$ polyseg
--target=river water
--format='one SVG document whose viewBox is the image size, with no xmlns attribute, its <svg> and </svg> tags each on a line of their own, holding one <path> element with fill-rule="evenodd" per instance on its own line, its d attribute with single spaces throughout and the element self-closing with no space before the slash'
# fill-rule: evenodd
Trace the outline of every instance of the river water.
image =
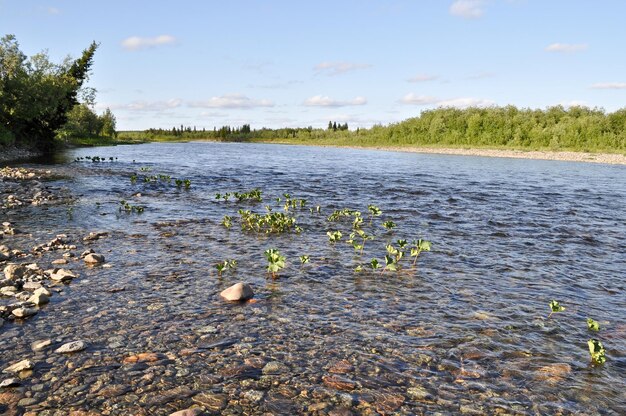
<svg viewBox="0 0 626 416">
<path fill-rule="evenodd" d="M 198 404 L 209 414 L 613 414 L 626 414 L 626 254 L 626 167 L 568 162 L 452 156 L 295 146 L 185 142 L 70 150 L 49 166 L 28 165 L 51 170 L 57 178 L 46 183 L 52 189 L 67 189 L 75 198 L 70 204 L 2 210 L 2 217 L 27 233 L 3 239 L 4 244 L 27 251 L 63 232 L 77 245 L 76 254 L 89 247 L 105 255 L 108 266 L 87 268 L 79 260 L 66 266 L 80 274 L 29 320 L 6 322 L 0 330 L 0 362 L 5 366 L 28 357 L 36 363 L 34 372 L 22 381 L 20 410 L 56 415 L 75 408 L 113 415 L 163 415 Z M 265 204 L 282 213 L 283 193 L 308 200 L 306 208 L 292 210 L 304 232 L 269 235 L 240 231 L 237 211 L 244 208 L 263 214 Z M 375 256 L 382 261 L 388 241 L 430 239 L 433 251 L 420 253 L 415 269 L 405 258 L 400 272 L 352 271 Z M 365 232 L 375 235 L 361 255 L 345 242 L 329 244 L 325 231 L 342 230 L 345 240 L 352 226 L 348 221 L 328 222 L 326 217 L 342 207 L 363 211 Z M 81 338 L 89 348 L 70 356 L 31 350 L 31 342 L 48 338 L 56 345 Z M 221 300 L 218 292 L 239 281 L 249 282 L 255 290 L 255 302 L 232 305 Z M 263 250 L 276 247 L 288 260 L 277 279 L 267 278 Z M 215 200 L 215 194 L 255 189 L 263 190 L 263 203 Z M 606 348 L 606 364 L 592 366 L 587 346 L 589 338 L 599 338 Z M 63 252 L 50 252 L 30 260 L 47 269 Z M 136 363 L 123 362 L 129 355 L 156 352 L 159 359 Z M 239 266 L 218 276 L 215 263 L 236 258 Z M 110 236 L 86 245 L 80 240 L 91 231 L 108 231 Z M 121 199 L 145 208 L 143 213 L 119 212 Z M 368 204 L 378 205 L 384 213 L 369 225 Z M 557 300 L 567 309 L 548 318 L 550 300 Z M 587 316 L 599 322 L 602 330 L 594 334 L 587 329 Z M 143 182 L 144 176 L 169 175 L 173 180 Z M 74 161 L 85 156 L 106 157 L 107 162 Z M 189 190 L 175 185 L 174 178 L 191 180 Z M 389 219 L 398 225 L 391 233 L 380 225 Z M 233 216 L 232 229 L 220 224 L 224 215 Z M 310 263 L 301 267 L 298 255 L 310 255 Z"/>
</svg>

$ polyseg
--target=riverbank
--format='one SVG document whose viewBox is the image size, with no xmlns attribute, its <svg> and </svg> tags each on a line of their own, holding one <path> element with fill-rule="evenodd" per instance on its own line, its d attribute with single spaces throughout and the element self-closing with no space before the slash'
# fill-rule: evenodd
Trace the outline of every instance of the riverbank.
<svg viewBox="0 0 626 416">
<path fill-rule="evenodd" d="M 31 149 L 22 148 L 12 146 L 8 147 L 0 147 L 0 164 L 6 164 L 6 163 L 29 159 L 41 156 L 41 153 Z"/>
</svg>

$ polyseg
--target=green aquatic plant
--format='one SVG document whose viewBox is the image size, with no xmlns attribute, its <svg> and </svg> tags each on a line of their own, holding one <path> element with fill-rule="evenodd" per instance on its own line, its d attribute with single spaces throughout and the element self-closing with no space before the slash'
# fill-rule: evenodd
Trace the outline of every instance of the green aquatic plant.
<svg viewBox="0 0 626 416">
<path fill-rule="evenodd" d="M 152 170 L 152 168 L 150 167 L 140 167 L 140 169 L 139 170 L 143 172 L 147 172 Z"/>
<path fill-rule="evenodd" d="M 595 339 L 589 339 L 588 344 L 589 350 L 592 362 L 595 364 L 604 364 L 606 361 L 605 350 L 602 344 L 599 340 Z"/>
<path fill-rule="evenodd" d="M 144 211 L 144 207 L 142 206 L 138 206 L 132 205 L 126 201 L 121 199 L 120 203 L 121 207 L 120 205 L 119 211 L 121 212 L 134 213 L 143 213 Z"/>
<path fill-rule="evenodd" d="M 551 311 L 548 317 L 549 318 L 551 317 L 553 313 L 556 313 L 564 311 L 565 309 L 558 301 L 554 300 L 552 300 L 549 305 L 551 310 Z"/>
<path fill-rule="evenodd" d="M 381 273 L 383 273 L 387 270 L 393 271 L 397 271 L 399 267 L 397 259 L 393 256 L 389 255 L 385 255 L 385 265 L 382 270 Z"/>
<path fill-rule="evenodd" d="M 342 235 L 341 231 L 337 231 L 328 231 L 327 234 L 329 241 L 329 242 L 334 244 L 335 243 L 341 240 L 342 236 Z"/>
<path fill-rule="evenodd" d="M 310 256 L 308 255 L 300 255 L 299 258 L 302 266 L 303 265 L 309 263 L 310 259 Z"/>
<path fill-rule="evenodd" d="M 379 259 L 373 258 L 369 263 L 369 264 L 372 269 L 372 270 L 376 270 L 380 268 L 381 266 L 378 260 Z"/>
<path fill-rule="evenodd" d="M 594 331 L 599 331 L 600 329 L 600 324 L 596 321 L 591 318 L 587 318 L 586 320 L 587 324 L 589 330 Z"/>
<path fill-rule="evenodd" d="M 379 207 L 370 204 L 369 206 L 368 204 L 368 210 L 370 213 L 370 225 L 372 224 L 373 218 L 378 216 L 382 215 L 382 211 Z"/>
<path fill-rule="evenodd" d="M 221 276 L 224 271 L 228 268 L 228 265 L 226 261 L 222 262 L 220 262 L 215 265 L 216 270 L 217 268 L 218 276 Z"/>
<path fill-rule="evenodd" d="M 267 268 L 268 273 L 271 274 L 272 278 L 277 278 L 277 273 L 285 267 L 285 257 L 281 255 L 277 249 L 272 249 L 265 250 L 264 254 L 268 263 Z"/>
<path fill-rule="evenodd" d="M 137 181 L 137 176 L 136 174 L 132 174 L 130 177 L 130 180 L 132 184 L 135 184 Z"/>
<path fill-rule="evenodd" d="M 413 241 L 410 253 L 411 257 L 414 257 L 413 266 L 415 266 L 418 257 L 422 251 L 430 251 L 431 249 L 431 242 L 426 240 L 420 239 Z"/>
<path fill-rule="evenodd" d="M 221 224 L 228 229 L 232 226 L 232 217 L 227 215 L 224 215 Z"/>
<path fill-rule="evenodd" d="M 391 230 L 396 227 L 396 223 L 390 220 L 382 223 L 382 226 L 388 230 Z"/>
</svg>

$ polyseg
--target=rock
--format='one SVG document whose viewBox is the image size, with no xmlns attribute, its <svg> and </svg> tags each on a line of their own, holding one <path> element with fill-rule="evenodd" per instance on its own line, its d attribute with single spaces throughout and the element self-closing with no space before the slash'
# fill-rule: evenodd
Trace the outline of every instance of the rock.
<svg viewBox="0 0 626 416">
<path fill-rule="evenodd" d="M 554 384 L 561 382 L 571 371 L 571 366 L 566 363 L 558 363 L 545 366 L 538 369 L 536 374 L 536 378 L 543 381 Z"/>
<path fill-rule="evenodd" d="M 86 348 L 86 344 L 82 341 L 78 340 L 79 341 L 75 341 L 64 344 L 60 347 L 55 350 L 56 353 L 72 353 L 81 351 L 85 349 Z"/>
<path fill-rule="evenodd" d="M 106 232 L 90 232 L 89 235 L 83 238 L 83 241 L 91 241 L 98 240 L 99 238 L 107 236 L 109 234 Z"/>
<path fill-rule="evenodd" d="M 264 396 L 264 392 L 263 391 L 255 390 L 248 390 L 250 391 L 246 391 L 243 395 L 244 399 L 248 400 L 249 402 L 256 403 L 261 402 Z"/>
<path fill-rule="evenodd" d="M 124 358 L 123 363 L 127 364 L 131 363 L 144 362 L 153 362 L 161 360 L 168 358 L 163 354 L 153 353 L 147 352 L 149 353 L 141 353 Z"/>
<path fill-rule="evenodd" d="M 48 303 L 49 302 L 49 298 L 45 293 L 39 292 L 38 292 L 29 297 L 27 301 L 33 303 L 38 306 L 40 306 Z"/>
<path fill-rule="evenodd" d="M 23 278 L 27 270 L 25 266 L 24 265 L 16 264 L 8 264 L 4 269 L 4 273 L 6 278 L 10 280 L 17 280 Z"/>
<path fill-rule="evenodd" d="M 0 388 L 16 387 L 21 385 L 19 379 L 13 378 L 8 378 L 10 379 L 6 379 L 1 382 L 0 383 Z"/>
<path fill-rule="evenodd" d="M 250 299 L 255 295 L 250 285 L 246 283 L 238 283 L 221 292 L 220 296 L 230 301 L 244 301 Z"/>
<path fill-rule="evenodd" d="M 222 394 L 214 393 L 210 392 L 208 393 L 202 393 L 195 396 L 191 399 L 195 402 L 206 408 L 209 412 L 219 412 L 227 406 L 228 400 L 226 395 Z"/>
<path fill-rule="evenodd" d="M 33 294 L 36 295 L 42 294 L 47 296 L 51 298 L 52 294 L 48 289 L 44 287 L 40 287 L 35 290 Z"/>
<path fill-rule="evenodd" d="M 90 254 L 94 253 L 96 252 L 92 249 L 87 249 L 89 250 L 86 250 L 82 252 L 80 257 L 83 258 Z"/>
<path fill-rule="evenodd" d="M 104 255 L 93 253 L 87 254 L 84 258 L 85 263 L 90 264 L 95 264 L 104 263 L 105 259 Z"/>
<path fill-rule="evenodd" d="M 77 277 L 79 277 L 71 271 L 67 269 L 54 269 L 50 275 L 51 280 L 62 282 L 71 280 Z"/>
<path fill-rule="evenodd" d="M 33 291 L 38 289 L 42 287 L 42 284 L 38 282 L 25 282 L 22 288 L 24 290 Z"/>
<path fill-rule="evenodd" d="M 346 360 L 342 360 L 338 362 L 337 362 L 330 367 L 328 371 L 331 373 L 338 374 L 346 374 L 350 373 L 354 370 L 354 366 L 348 361 Z"/>
<path fill-rule="evenodd" d="M 30 307 L 18 307 L 12 311 L 12 313 L 15 317 L 20 318 L 27 318 L 36 315 L 38 311 L 34 308 Z"/>
<path fill-rule="evenodd" d="M 357 386 L 356 382 L 347 378 L 336 375 L 327 375 L 322 377 L 323 383 L 328 386 L 334 389 L 342 391 L 349 391 L 354 390 Z"/>
<path fill-rule="evenodd" d="M 51 262 L 51 264 L 56 265 L 63 265 L 68 264 L 68 260 L 66 259 L 56 259 Z"/>
<path fill-rule="evenodd" d="M 285 373 L 289 372 L 289 368 L 284 364 L 280 362 L 276 361 L 271 361 L 266 364 L 263 368 L 262 373 L 267 375 L 272 374 L 278 374 Z"/>
<path fill-rule="evenodd" d="M 425 401 L 433 401 L 434 397 L 425 388 L 420 386 L 415 386 L 417 387 L 412 387 L 407 389 L 407 396 L 413 400 L 422 402 Z"/>
<path fill-rule="evenodd" d="M 4 373 L 18 373 L 22 371 L 34 369 L 34 365 L 30 360 L 26 359 L 12 365 L 8 367 L 3 370 Z"/>
<path fill-rule="evenodd" d="M 190 409 L 181 410 L 170 414 L 170 416 L 197 416 L 201 414 L 202 413 L 202 409 L 198 408 L 188 408 Z"/>
<path fill-rule="evenodd" d="M 15 286 L 5 286 L 1 288 L 0 289 L 0 294 L 4 296 L 15 296 L 18 290 Z"/>
<path fill-rule="evenodd" d="M 36 341 L 31 344 L 31 349 L 34 351 L 38 351 L 42 350 L 48 346 L 51 345 L 51 340 L 49 339 L 45 339 L 47 340 L 42 340 Z"/>
</svg>

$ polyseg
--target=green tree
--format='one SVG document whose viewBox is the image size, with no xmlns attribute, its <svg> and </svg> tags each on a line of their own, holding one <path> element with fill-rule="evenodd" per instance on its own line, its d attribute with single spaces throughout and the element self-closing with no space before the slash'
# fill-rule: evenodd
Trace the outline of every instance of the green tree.
<svg viewBox="0 0 626 416">
<path fill-rule="evenodd" d="M 108 107 L 99 118 L 101 123 L 100 134 L 101 136 L 110 137 L 112 138 L 117 136 L 116 127 L 116 119 L 114 115 Z"/>
<path fill-rule="evenodd" d="M 98 44 L 94 42 L 84 51 L 79 59 L 72 61 L 67 59 L 60 64 L 51 63 L 46 53 L 43 52 L 28 58 L 20 51 L 18 43 L 14 35 L 6 35 L 0 39 L 0 137 L 4 142 L 13 141 L 18 144 L 35 147 L 45 150 L 52 148 L 55 131 L 66 123 L 68 112 L 78 104 L 78 94 L 87 78 Z"/>
</svg>

